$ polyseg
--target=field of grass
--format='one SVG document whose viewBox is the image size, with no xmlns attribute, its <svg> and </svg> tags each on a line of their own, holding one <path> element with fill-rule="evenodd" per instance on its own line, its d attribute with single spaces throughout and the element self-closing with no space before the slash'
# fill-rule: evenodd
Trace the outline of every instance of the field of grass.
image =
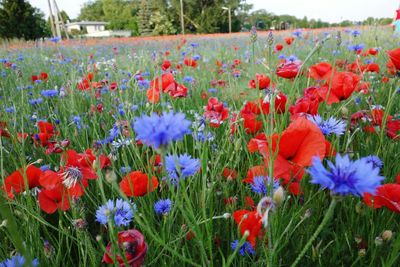
<svg viewBox="0 0 400 267">
<path fill-rule="evenodd" d="M 398 72 L 400 68 L 400 40 L 386 27 L 359 29 L 331 29 L 312 31 L 186 36 L 155 38 L 62 41 L 31 43 L 4 43 L 0 50 L 0 266 L 103 266 L 113 263 L 117 266 L 278 266 L 400 266 L 400 163 L 400 96 Z"/>
</svg>

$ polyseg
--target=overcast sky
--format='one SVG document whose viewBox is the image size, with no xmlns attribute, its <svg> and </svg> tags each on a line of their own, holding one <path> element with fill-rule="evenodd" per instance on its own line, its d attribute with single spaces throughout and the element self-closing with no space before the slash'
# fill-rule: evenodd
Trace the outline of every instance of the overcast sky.
<svg viewBox="0 0 400 267">
<path fill-rule="evenodd" d="M 394 17 L 395 10 L 399 7 L 400 0 L 247 0 L 247 3 L 250 3 L 254 5 L 254 10 L 261 9 L 265 9 L 278 15 L 287 14 L 302 18 L 306 16 L 310 19 L 312 18 L 330 22 L 337 22 L 343 20 L 363 20 L 368 17 Z M 76 18 L 79 13 L 81 7 L 87 0 L 56 0 L 60 10 L 65 10 L 71 18 Z M 29 0 L 31 4 L 41 9 L 48 15 L 48 11 L 47 0 Z"/>
</svg>

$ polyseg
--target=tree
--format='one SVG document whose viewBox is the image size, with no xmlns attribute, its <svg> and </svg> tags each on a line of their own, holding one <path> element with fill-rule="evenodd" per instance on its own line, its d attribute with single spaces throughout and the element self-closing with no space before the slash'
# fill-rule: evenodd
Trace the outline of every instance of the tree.
<svg viewBox="0 0 400 267">
<path fill-rule="evenodd" d="M 96 1 L 91 1 L 84 4 L 80 11 L 80 13 L 78 17 L 78 20 L 95 21 L 103 21 L 105 17 L 105 15 L 103 9 L 103 2 L 98 0 L 94 0 Z"/>
<path fill-rule="evenodd" d="M 33 7 L 27 1 L 23 0 L 0 0 L 0 38 L 5 38 L 9 39 L 14 38 L 22 38 L 26 40 L 32 40 L 45 37 L 49 35 L 49 31 L 46 26 L 46 22 L 44 18 L 44 14 L 40 10 Z"/>
<path fill-rule="evenodd" d="M 139 12 L 138 15 L 139 29 L 140 35 L 150 35 L 152 31 L 151 27 L 150 26 L 150 21 L 151 15 L 150 6 L 147 0 L 142 0 L 140 6 Z"/>
</svg>

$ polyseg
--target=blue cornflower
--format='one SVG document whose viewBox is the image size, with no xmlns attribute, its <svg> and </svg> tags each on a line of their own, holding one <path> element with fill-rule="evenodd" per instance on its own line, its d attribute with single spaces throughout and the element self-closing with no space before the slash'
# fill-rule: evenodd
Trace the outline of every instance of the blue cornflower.
<svg viewBox="0 0 400 267">
<path fill-rule="evenodd" d="M 372 163 L 374 168 L 379 168 L 380 170 L 383 166 L 383 162 L 378 156 L 372 155 L 370 155 L 364 158 L 366 159 L 368 163 Z"/>
<path fill-rule="evenodd" d="M 176 185 L 177 185 L 180 178 L 185 178 L 191 176 L 192 176 L 199 170 L 200 166 L 200 161 L 199 159 L 191 158 L 191 156 L 186 154 L 182 154 L 184 155 L 179 155 L 178 157 L 174 155 L 167 155 L 165 160 L 166 162 L 166 169 L 171 182 Z"/>
<path fill-rule="evenodd" d="M 328 136 L 332 134 L 336 134 L 338 136 L 343 135 L 346 129 L 346 123 L 342 120 L 337 119 L 333 117 L 331 117 L 327 120 L 325 122 L 319 114 L 313 116 L 308 114 L 307 118 L 312 122 L 318 126 L 323 134 L 326 136 Z"/>
<path fill-rule="evenodd" d="M 131 170 L 132 170 L 130 166 L 122 166 L 120 169 L 121 174 L 126 174 L 131 172 Z"/>
<path fill-rule="evenodd" d="M 14 108 L 16 107 L 7 107 L 9 108 L 5 108 L 5 112 L 8 113 L 14 113 L 16 109 Z"/>
<path fill-rule="evenodd" d="M 348 48 L 349 51 L 352 51 L 356 52 L 364 49 L 365 45 L 363 44 L 357 44 L 355 45 L 349 45 Z"/>
<path fill-rule="evenodd" d="M 154 210 L 157 215 L 167 215 L 170 211 L 172 207 L 172 201 L 169 199 L 162 199 L 158 201 L 154 204 Z"/>
<path fill-rule="evenodd" d="M 73 116 L 72 118 L 72 122 L 76 125 L 79 130 L 82 128 L 81 124 L 81 120 L 80 116 Z"/>
<path fill-rule="evenodd" d="M 42 90 L 41 93 L 42 96 L 47 97 L 49 98 L 54 97 L 58 95 L 58 91 L 54 89 L 49 89 L 51 90 Z"/>
<path fill-rule="evenodd" d="M 335 165 L 330 161 L 327 161 L 329 167 L 329 171 L 324 167 L 319 157 L 313 157 L 312 166 L 306 171 L 312 176 L 311 183 L 321 185 L 322 188 L 328 188 L 333 194 L 346 195 L 350 194 L 358 196 L 361 196 L 365 193 L 369 193 L 374 194 L 376 189 L 384 178 L 379 175 L 379 168 L 375 168 L 372 163 L 368 162 L 367 158 L 362 158 L 355 161 L 351 161 L 348 155 L 341 156 L 341 155 L 337 153 Z"/>
<path fill-rule="evenodd" d="M 350 33 L 355 37 L 356 37 L 360 35 L 361 35 L 361 31 L 357 30 L 354 30 Z"/>
<path fill-rule="evenodd" d="M 41 171 L 43 172 L 49 170 L 50 170 L 50 165 L 42 165 L 40 168 Z"/>
<path fill-rule="evenodd" d="M 210 93 L 217 93 L 218 91 L 218 89 L 214 88 L 209 88 L 208 91 Z"/>
<path fill-rule="evenodd" d="M 299 59 L 294 55 L 290 55 L 287 59 L 288 61 L 293 62 L 297 61 Z"/>
<path fill-rule="evenodd" d="M 0 262 L 0 267 L 21 267 L 26 266 L 26 261 L 25 257 L 19 254 L 18 254 L 8 259 L 7 259 L 2 262 Z M 31 266 L 35 267 L 39 265 L 39 263 L 38 259 L 34 259 L 31 264 Z"/>
<path fill-rule="evenodd" d="M 121 199 L 117 199 L 115 203 L 113 200 L 108 200 L 105 204 L 99 207 L 96 212 L 96 221 L 101 223 L 101 224 L 105 225 L 109 222 L 110 218 L 116 226 L 127 226 L 132 220 L 134 216 L 134 212 L 136 209 L 135 205 L 127 201 Z"/>
<path fill-rule="evenodd" d="M 197 61 L 201 59 L 201 56 L 197 54 L 198 55 L 195 55 L 191 58 L 195 61 Z"/>
<path fill-rule="evenodd" d="M 253 247 L 250 242 L 246 241 L 247 242 L 244 242 L 242 246 L 238 249 L 239 253 L 241 256 L 250 255 L 254 255 L 255 253 L 255 251 Z M 231 245 L 232 250 L 236 250 L 239 244 L 239 240 L 236 240 L 232 242 Z"/>
<path fill-rule="evenodd" d="M 298 30 L 295 30 L 292 34 L 297 37 L 301 37 L 302 33 L 301 29 L 296 29 Z"/>
<path fill-rule="evenodd" d="M 50 41 L 54 43 L 58 43 L 61 39 L 61 37 L 54 37 L 49 39 L 51 40 Z"/>
<path fill-rule="evenodd" d="M 194 82 L 194 78 L 191 76 L 185 76 L 183 79 L 184 82 L 189 83 L 193 83 Z"/>
<path fill-rule="evenodd" d="M 150 116 L 142 115 L 139 119 L 138 116 L 132 124 L 132 126 L 135 131 L 137 140 L 141 140 L 145 145 L 152 146 L 157 149 L 161 146 L 165 146 L 173 141 L 182 140 L 185 135 L 190 133 L 190 129 L 191 121 L 187 120 L 184 113 L 175 113 L 171 110 L 169 113 L 165 112 L 161 115 L 154 113 Z"/>
<path fill-rule="evenodd" d="M 253 179 L 253 183 L 251 184 L 251 188 L 253 191 L 254 192 L 261 195 L 267 195 L 267 190 L 271 181 L 269 177 L 261 176 L 255 176 Z M 279 183 L 278 181 L 274 181 L 273 186 L 273 191 L 274 191 L 279 188 Z"/>
<path fill-rule="evenodd" d="M 144 90 L 144 89 L 148 89 L 150 86 L 150 81 L 148 80 L 140 80 L 138 81 L 137 81 L 139 89 Z"/>
</svg>

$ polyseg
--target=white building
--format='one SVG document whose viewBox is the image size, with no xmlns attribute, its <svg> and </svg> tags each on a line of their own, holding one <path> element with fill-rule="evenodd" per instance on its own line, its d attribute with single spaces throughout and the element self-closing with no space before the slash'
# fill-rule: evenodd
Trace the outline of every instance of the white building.
<svg viewBox="0 0 400 267">
<path fill-rule="evenodd" d="M 105 26 L 110 23 L 105 22 L 89 21 L 82 21 L 80 22 L 75 22 L 66 24 L 67 30 L 70 33 L 74 32 L 74 31 L 81 35 L 81 36 L 90 38 L 103 37 L 128 37 L 132 36 L 130 31 L 119 30 L 115 31 L 109 30 L 105 30 Z"/>
<path fill-rule="evenodd" d="M 68 23 L 66 24 L 67 30 L 70 33 L 74 31 L 83 32 L 87 32 L 85 33 L 90 34 L 98 32 L 105 31 L 105 27 L 108 23 L 107 22 L 87 21 L 82 21 L 80 22 L 76 22 Z"/>
</svg>

